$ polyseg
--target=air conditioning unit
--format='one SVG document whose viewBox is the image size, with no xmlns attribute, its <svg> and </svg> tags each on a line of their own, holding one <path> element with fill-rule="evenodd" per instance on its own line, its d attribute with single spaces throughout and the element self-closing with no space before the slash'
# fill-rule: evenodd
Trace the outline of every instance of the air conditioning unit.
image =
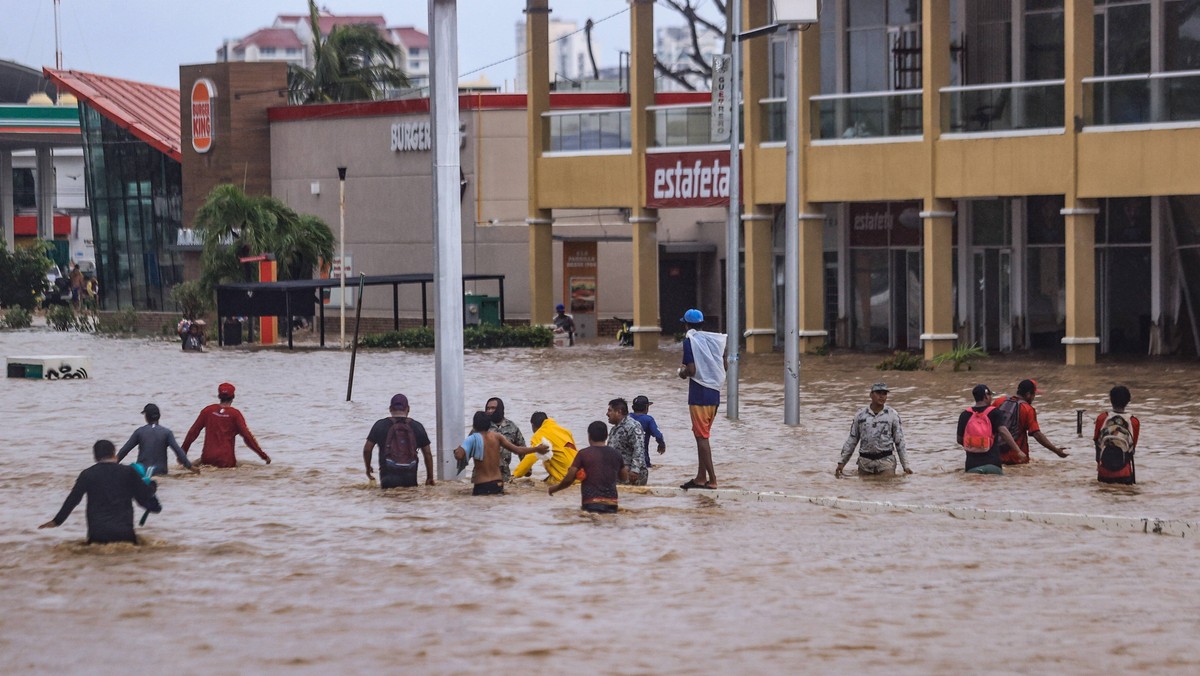
<svg viewBox="0 0 1200 676">
<path fill-rule="evenodd" d="M 774 0 L 775 15 L 774 22 L 780 24 L 810 24 L 818 22 L 819 0 Z"/>
</svg>

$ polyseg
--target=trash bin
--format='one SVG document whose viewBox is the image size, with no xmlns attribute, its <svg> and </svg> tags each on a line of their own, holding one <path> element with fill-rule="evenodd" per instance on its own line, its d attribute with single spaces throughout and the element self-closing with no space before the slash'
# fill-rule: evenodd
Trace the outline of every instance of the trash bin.
<svg viewBox="0 0 1200 676">
<path fill-rule="evenodd" d="M 230 317 L 225 320 L 222 327 L 223 335 L 223 344 L 227 346 L 236 346 L 242 344 L 242 323 L 235 318 Z"/>
<path fill-rule="evenodd" d="M 491 296 L 479 296 L 479 305 L 480 309 L 479 314 L 481 323 L 491 325 L 497 327 L 501 326 L 499 304 L 500 298 Z"/>
</svg>

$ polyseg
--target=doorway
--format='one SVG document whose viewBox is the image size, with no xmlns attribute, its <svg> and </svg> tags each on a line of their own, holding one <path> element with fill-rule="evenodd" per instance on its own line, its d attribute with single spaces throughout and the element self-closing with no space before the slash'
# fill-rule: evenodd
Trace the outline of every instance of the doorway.
<svg viewBox="0 0 1200 676">
<path fill-rule="evenodd" d="M 990 351 L 1009 351 L 1013 350 L 1011 289 L 1012 269 L 1012 253 L 1010 249 L 987 248 L 975 248 L 972 255 L 973 284 L 973 297 L 972 340 L 984 349 Z"/>
<path fill-rule="evenodd" d="M 665 258 L 660 256 L 659 265 L 659 303 L 660 323 L 664 333 L 674 333 L 679 325 L 678 321 L 687 310 L 698 306 L 698 291 L 699 285 L 697 277 L 698 266 L 695 255 Z"/>
</svg>

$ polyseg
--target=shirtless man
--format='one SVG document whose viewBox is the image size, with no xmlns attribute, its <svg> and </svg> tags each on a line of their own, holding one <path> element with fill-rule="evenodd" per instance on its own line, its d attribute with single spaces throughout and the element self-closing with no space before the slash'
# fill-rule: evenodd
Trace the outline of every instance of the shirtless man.
<svg viewBox="0 0 1200 676">
<path fill-rule="evenodd" d="M 473 495 L 496 495 L 504 493 L 504 483 L 500 465 L 500 452 L 502 448 L 521 455 L 545 449 L 520 446 L 516 446 L 500 433 L 490 431 L 492 420 L 491 416 L 483 411 L 477 411 L 473 416 L 472 432 L 453 453 L 460 466 L 460 473 L 468 460 L 473 459 L 472 482 L 474 484 Z"/>
</svg>

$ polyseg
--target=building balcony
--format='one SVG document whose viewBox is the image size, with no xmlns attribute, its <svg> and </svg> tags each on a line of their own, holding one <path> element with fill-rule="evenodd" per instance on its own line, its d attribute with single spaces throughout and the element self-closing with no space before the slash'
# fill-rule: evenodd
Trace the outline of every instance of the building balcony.
<svg viewBox="0 0 1200 676">
<path fill-rule="evenodd" d="M 918 139 L 923 136 L 922 121 L 923 102 L 921 90 L 870 92 L 819 95 L 810 97 L 813 143 L 868 143 L 900 139 L 905 140 Z M 772 106 L 784 106 L 783 102 L 770 101 Z M 768 120 L 778 114 L 768 109 Z"/>
<path fill-rule="evenodd" d="M 629 153 L 631 148 L 630 112 L 628 108 L 599 109 L 550 111 L 542 114 L 550 128 L 550 144 L 546 151 L 547 156 L 567 154 L 616 154 Z"/>
<path fill-rule="evenodd" d="M 1000 83 L 947 87 L 941 89 L 943 118 L 941 128 L 944 136 L 1001 135 L 1027 135 L 1041 133 L 1060 133 L 1064 127 L 1064 80 L 1046 80 L 1039 81 Z"/>
<path fill-rule="evenodd" d="M 1092 117 L 1088 127 L 1102 127 L 1127 128 L 1132 124 L 1148 127 L 1187 126 L 1200 122 L 1200 71 L 1178 71 L 1084 78 L 1085 97 L 1092 102 Z"/>
</svg>

